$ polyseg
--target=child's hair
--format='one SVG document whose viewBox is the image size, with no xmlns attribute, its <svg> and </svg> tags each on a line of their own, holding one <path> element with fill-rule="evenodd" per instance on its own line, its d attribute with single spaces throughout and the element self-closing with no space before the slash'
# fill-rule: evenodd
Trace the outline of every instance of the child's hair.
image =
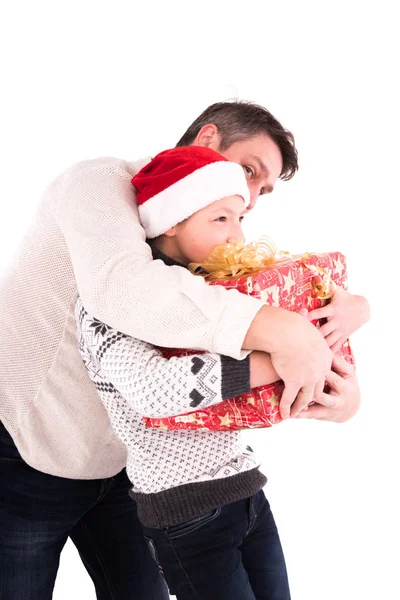
<svg viewBox="0 0 400 600">
<path fill-rule="evenodd" d="M 266 108 L 251 102 L 234 100 L 234 101 L 216 103 L 208 107 L 190 126 L 178 142 L 176 147 L 192 145 L 202 127 L 208 124 L 215 124 L 221 137 L 219 151 L 223 152 L 234 143 L 262 134 L 268 135 L 279 147 L 282 156 L 283 164 L 279 179 L 286 180 L 291 179 L 298 169 L 298 155 L 295 145 L 293 134 L 284 128 L 281 124 Z"/>
</svg>

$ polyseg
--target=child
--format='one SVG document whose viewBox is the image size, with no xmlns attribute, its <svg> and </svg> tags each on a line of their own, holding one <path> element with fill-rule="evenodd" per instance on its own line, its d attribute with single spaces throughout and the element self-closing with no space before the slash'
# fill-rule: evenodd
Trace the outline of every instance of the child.
<svg viewBox="0 0 400 600">
<path fill-rule="evenodd" d="M 159 350 L 149 344 L 125 335 L 90 317 L 78 298 L 76 310 L 80 348 L 85 365 L 109 413 L 115 432 L 126 445 L 128 452 L 127 471 L 133 485 L 132 494 L 152 552 L 165 576 L 171 591 L 180 600 L 190 598 L 227 600 L 264 598 L 288 600 L 290 595 L 283 553 L 273 517 L 262 489 L 266 482 L 251 448 L 243 443 L 239 431 L 167 431 L 145 428 L 141 416 L 161 417 L 184 413 L 203 408 L 279 379 L 267 355 L 255 352 L 241 361 L 210 353 L 164 359 Z M 249 193 L 242 167 L 207 148 L 193 146 L 176 148 L 161 153 L 133 178 L 141 220 L 152 246 L 154 258 L 171 265 L 186 266 L 191 262 L 202 262 L 216 245 L 243 239 L 241 223 L 249 201 Z M 160 279 L 160 296 L 154 302 L 162 302 L 163 287 Z M 180 269 L 175 269 L 178 280 Z"/>
</svg>

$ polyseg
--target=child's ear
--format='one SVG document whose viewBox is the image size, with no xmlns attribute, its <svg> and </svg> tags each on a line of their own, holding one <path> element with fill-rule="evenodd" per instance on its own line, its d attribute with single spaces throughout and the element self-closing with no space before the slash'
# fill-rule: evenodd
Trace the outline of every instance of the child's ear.
<svg viewBox="0 0 400 600">
<path fill-rule="evenodd" d="M 176 226 L 174 226 L 174 227 L 163 233 L 165 234 L 162 234 L 168 237 L 175 237 L 176 235 Z"/>
</svg>

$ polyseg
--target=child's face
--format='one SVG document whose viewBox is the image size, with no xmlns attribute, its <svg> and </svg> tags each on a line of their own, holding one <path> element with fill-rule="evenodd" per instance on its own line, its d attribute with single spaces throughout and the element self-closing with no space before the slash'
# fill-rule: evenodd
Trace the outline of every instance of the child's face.
<svg viewBox="0 0 400 600">
<path fill-rule="evenodd" d="M 241 224 L 246 210 L 242 196 L 230 196 L 215 202 L 204 208 L 173 228 L 165 234 L 169 239 L 169 244 L 174 246 L 174 258 L 185 264 L 192 262 L 202 262 L 217 245 L 244 240 L 244 236 Z"/>
</svg>

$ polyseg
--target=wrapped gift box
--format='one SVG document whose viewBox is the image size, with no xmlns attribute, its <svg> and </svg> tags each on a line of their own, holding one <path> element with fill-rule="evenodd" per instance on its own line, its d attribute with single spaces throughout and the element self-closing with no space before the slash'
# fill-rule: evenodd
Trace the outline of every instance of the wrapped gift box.
<svg viewBox="0 0 400 600">
<path fill-rule="evenodd" d="M 194 265 L 193 270 L 207 266 L 209 285 L 221 285 L 229 289 L 236 289 L 240 292 L 261 299 L 267 304 L 293 311 L 305 308 L 310 311 L 327 303 L 334 294 L 336 285 L 347 289 L 346 258 L 339 252 L 306 255 L 290 257 L 287 253 L 276 254 L 270 252 L 257 257 L 253 254 L 244 266 L 238 257 L 230 257 L 228 268 L 214 257 L 214 261 L 218 268 L 211 271 L 212 267 L 207 261 L 202 265 Z M 147 427 L 175 430 L 180 429 L 232 430 L 268 427 L 281 421 L 279 410 L 279 403 L 283 390 L 283 382 L 279 381 L 272 384 L 258 387 L 247 393 L 207 408 L 182 415 L 159 419 L 151 418 L 144 418 Z M 353 365 L 354 360 L 348 340 L 341 347 L 338 353 Z M 164 357 L 189 355 L 195 352 L 185 350 L 161 349 Z M 319 328 L 319 322 L 313 322 Z"/>
</svg>

